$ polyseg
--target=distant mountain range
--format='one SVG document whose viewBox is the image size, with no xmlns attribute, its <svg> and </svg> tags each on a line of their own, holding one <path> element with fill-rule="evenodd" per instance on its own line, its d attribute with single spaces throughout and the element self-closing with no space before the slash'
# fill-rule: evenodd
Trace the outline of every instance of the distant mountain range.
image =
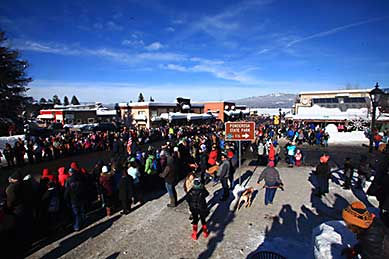
<svg viewBox="0 0 389 259">
<path fill-rule="evenodd" d="M 230 100 L 233 102 L 240 105 L 246 105 L 247 107 L 254 108 L 287 108 L 292 107 L 295 101 L 297 95 L 295 94 L 279 93 L 274 93 L 270 94 L 261 96 L 256 96 L 240 99 L 234 100 Z"/>
</svg>

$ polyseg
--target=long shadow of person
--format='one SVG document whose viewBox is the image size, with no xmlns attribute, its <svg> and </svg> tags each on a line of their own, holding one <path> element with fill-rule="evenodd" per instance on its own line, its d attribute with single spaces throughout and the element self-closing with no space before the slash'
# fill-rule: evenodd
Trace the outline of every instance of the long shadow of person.
<svg viewBox="0 0 389 259">
<path fill-rule="evenodd" d="M 234 218 L 235 218 L 235 214 L 229 210 L 230 204 L 233 199 L 232 194 L 227 201 L 223 202 L 219 202 L 219 195 L 214 195 L 212 199 L 208 202 L 209 206 L 214 206 L 218 204 L 217 208 L 215 210 L 212 214 L 207 223 L 210 234 L 211 232 L 210 238 L 208 241 L 207 248 L 197 257 L 200 259 L 207 258 L 211 258 L 217 246 L 224 238 L 224 233 L 225 229 L 229 223 L 233 222 Z"/>
<path fill-rule="evenodd" d="M 271 252 L 276 253 L 281 257 L 273 257 L 276 258 L 285 258 L 291 256 L 288 253 L 288 249 L 286 249 L 286 240 L 290 241 L 299 239 L 299 231 L 297 225 L 297 214 L 288 203 L 282 206 L 281 210 L 277 216 L 270 216 L 265 218 L 272 220 L 272 224 L 270 228 L 266 226 L 265 232 L 265 236 L 263 242 L 255 250 L 248 254 L 247 258 L 259 258 L 259 254 L 263 252 Z"/>
<path fill-rule="evenodd" d="M 118 215 L 85 230 L 79 233 L 69 237 L 66 239 L 60 242 L 59 246 L 42 257 L 43 258 L 58 258 L 64 255 L 88 239 L 93 238 L 99 235 L 111 227 L 114 222 L 118 220 L 122 216 Z"/>
</svg>

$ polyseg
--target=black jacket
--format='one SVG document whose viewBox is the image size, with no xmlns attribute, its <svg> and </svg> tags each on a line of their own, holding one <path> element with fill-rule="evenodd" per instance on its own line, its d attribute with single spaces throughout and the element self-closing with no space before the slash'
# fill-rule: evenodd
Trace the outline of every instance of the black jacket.
<svg viewBox="0 0 389 259">
<path fill-rule="evenodd" d="M 329 179 L 331 176 L 330 167 L 328 163 L 319 163 L 316 168 L 316 175 L 320 177 L 327 178 Z"/>
<path fill-rule="evenodd" d="M 118 196 L 119 200 L 124 201 L 130 200 L 133 196 L 133 181 L 132 177 L 126 176 L 125 177 L 121 177 L 118 188 Z"/>
<path fill-rule="evenodd" d="M 208 211 L 207 205 L 206 198 L 209 194 L 207 190 L 204 188 L 198 189 L 192 188 L 187 194 L 186 199 L 190 208 L 191 211 L 194 212 L 204 212 Z"/>
<path fill-rule="evenodd" d="M 353 249 L 359 254 L 360 254 L 363 259 L 378 259 L 389 258 L 389 240 L 388 231 L 385 227 L 381 220 L 377 218 L 374 218 L 372 225 L 361 233 L 357 234 L 358 244 Z"/>
<path fill-rule="evenodd" d="M 85 202 L 87 198 L 86 193 L 86 183 L 85 178 L 81 173 L 77 172 L 75 173 L 74 173 L 66 180 L 65 185 L 65 190 L 64 194 L 65 200 L 70 201 L 72 205 L 73 204 L 78 205 L 83 205 Z"/>
</svg>

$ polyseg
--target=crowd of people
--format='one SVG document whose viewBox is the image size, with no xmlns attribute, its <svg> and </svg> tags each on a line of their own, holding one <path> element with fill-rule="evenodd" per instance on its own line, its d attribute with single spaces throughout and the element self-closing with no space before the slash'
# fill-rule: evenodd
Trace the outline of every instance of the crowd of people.
<svg viewBox="0 0 389 259">
<path fill-rule="evenodd" d="M 96 161 L 94 167 L 88 170 L 76 162 L 60 167 L 55 173 L 45 168 L 38 182 L 32 175 L 24 173 L 20 167 L 9 177 L 9 184 L 5 192 L 5 205 L 0 212 L 0 218 L 3 223 L 1 231 L 8 234 L 9 239 L 0 241 L 7 243 L 16 240 L 18 236 L 24 235 L 27 241 L 31 240 L 24 232 L 38 225 L 43 232 L 48 233 L 58 228 L 59 222 L 64 224 L 71 223 L 74 231 L 79 231 L 87 225 L 87 214 L 97 207 L 102 209 L 107 216 L 111 216 L 116 209 L 120 209 L 123 215 L 130 213 L 137 204 L 141 205 L 148 200 L 147 190 L 158 188 L 165 188 L 169 198 L 167 206 L 171 208 L 176 207 L 178 200 L 176 188 L 177 183 L 184 178 L 186 198 L 189 205 L 193 239 L 198 240 L 198 222 L 201 221 L 201 228 L 205 238 L 209 235 L 206 219 L 209 213 L 206 198 L 209 194 L 205 186 L 210 182 L 216 184 L 220 183 L 222 187 L 219 201 L 227 201 L 234 186 L 234 174 L 238 166 L 237 146 L 225 138 L 223 124 L 209 124 L 211 125 L 162 127 L 158 131 L 163 141 L 163 145 L 139 145 L 143 143 L 150 143 L 149 136 L 134 129 L 122 129 L 117 132 L 102 132 L 81 136 L 74 134 L 58 136 L 46 139 L 29 140 L 33 148 L 40 141 L 47 142 L 49 151 L 41 150 L 45 155 L 48 151 L 47 159 L 51 159 L 82 150 L 104 150 L 112 152 L 112 159 L 108 161 Z M 249 146 L 252 152 L 257 153 L 257 164 L 265 167 L 258 179 L 257 184 L 264 180 L 265 196 L 265 205 L 272 204 L 277 190 L 285 187 L 276 166 L 284 155 L 288 166 L 301 166 L 305 157 L 299 148 L 303 143 L 326 146 L 329 136 L 322 128 L 303 124 L 295 124 L 285 128 L 267 123 L 257 123 L 255 141 L 245 143 L 244 147 Z M 325 152 L 321 157 L 315 173 L 318 181 L 317 196 L 321 197 L 329 192 L 328 188 L 331 171 L 328 163 L 330 156 Z M 388 227 L 389 195 L 384 186 L 389 177 L 386 171 L 375 177 L 377 189 L 374 193 L 380 201 L 381 218 Z M 344 170 L 344 187 L 350 189 L 353 169 L 349 159 L 346 159 Z M 370 178 L 367 160 L 362 159 L 359 167 L 360 183 L 362 187 L 365 180 Z M 279 143 L 281 137 L 287 138 L 287 143 L 282 150 Z M 38 161 L 34 152 L 33 162 Z M 20 140 L 17 146 L 24 146 Z"/>
</svg>

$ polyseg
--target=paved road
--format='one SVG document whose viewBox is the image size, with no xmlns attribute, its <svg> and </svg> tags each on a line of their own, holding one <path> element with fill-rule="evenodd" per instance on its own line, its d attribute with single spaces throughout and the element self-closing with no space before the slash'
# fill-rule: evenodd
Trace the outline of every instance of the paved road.
<svg viewBox="0 0 389 259">
<path fill-rule="evenodd" d="M 273 205 L 265 207 L 263 203 L 264 195 L 263 189 L 255 183 L 263 167 L 249 166 L 250 160 L 246 160 L 240 171 L 243 175 L 243 183 L 256 188 L 257 192 L 251 208 L 246 208 L 234 213 L 229 210 L 232 199 L 224 203 L 218 201 L 221 186 L 207 186 L 211 194 L 208 199 L 211 207 L 211 212 L 208 221 L 210 232 L 208 239 L 200 237 L 198 241 L 194 241 L 190 238 L 191 228 L 189 218 L 188 207 L 185 201 L 180 203 L 178 207 L 171 209 L 166 207 L 168 197 L 165 195 L 147 203 L 126 216 L 121 216 L 117 213 L 109 218 L 105 217 L 78 233 L 73 233 L 54 242 L 29 256 L 29 258 L 55 258 L 63 256 L 65 258 L 214 258 L 244 258 L 258 250 L 269 250 L 276 251 L 290 258 L 312 258 L 311 229 L 324 221 L 341 218 L 341 209 L 358 197 L 367 203 L 369 202 L 363 192 L 342 190 L 339 186 L 341 182 L 336 172 L 330 185 L 330 194 L 320 200 L 312 194 L 313 186 L 309 180 L 312 167 L 288 168 L 281 164 L 279 169 L 285 186 L 285 191 L 278 191 Z M 183 198 L 184 192 L 180 183 L 177 187 L 179 196 Z"/>
</svg>

